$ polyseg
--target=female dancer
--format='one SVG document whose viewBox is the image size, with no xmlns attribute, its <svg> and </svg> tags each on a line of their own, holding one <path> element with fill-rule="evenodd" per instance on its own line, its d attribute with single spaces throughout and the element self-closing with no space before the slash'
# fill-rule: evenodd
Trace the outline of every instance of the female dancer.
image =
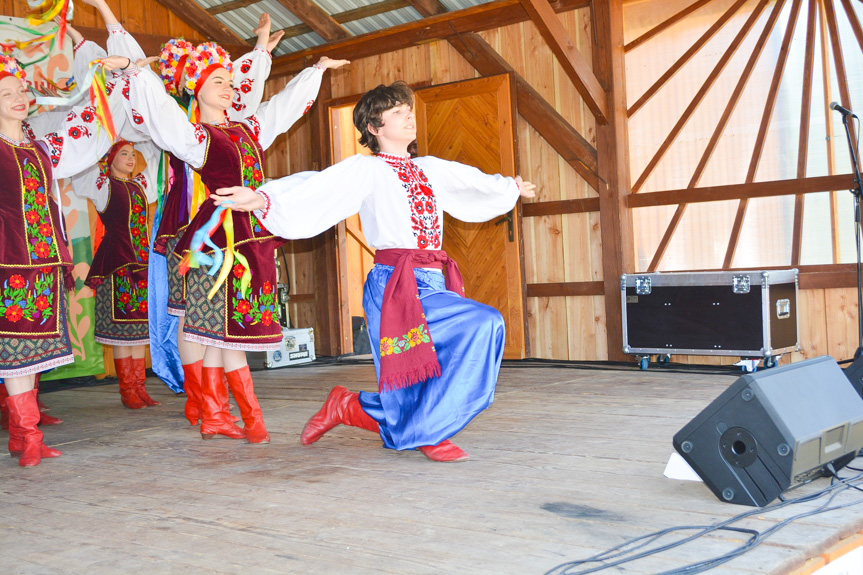
<svg viewBox="0 0 863 575">
<path fill-rule="evenodd" d="M 275 271 L 274 250 L 282 241 L 269 232 L 250 214 L 228 213 L 222 228 L 212 234 L 211 240 L 218 251 L 198 252 L 202 246 L 193 244 L 193 233 L 209 222 L 217 209 L 210 199 L 204 202 L 169 257 L 179 260 L 187 271 L 185 279 L 185 315 L 184 338 L 205 345 L 202 372 L 201 434 L 206 440 L 216 435 L 245 439 L 251 443 L 265 443 L 269 440 L 245 356 L 246 350 L 276 349 L 281 339 L 281 330 L 275 315 Z M 230 59 L 221 47 L 210 42 L 197 47 L 186 68 L 186 86 L 194 95 L 193 105 L 200 111 L 200 123 L 189 123 L 184 113 L 164 91 L 153 74 L 145 70 L 131 71 L 128 116 L 142 118 L 141 126 L 159 147 L 169 151 L 192 167 L 208 189 L 240 184 L 256 188 L 264 182 L 263 151 L 309 109 L 317 94 L 323 71 L 348 63 L 324 58 L 316 65 L 303 71 L 278 94 L 240 122 L 226 121 L 225 115 L 233 96 Z M 245 428 L 241 430 L 231 422 L 226 408 L 226 391 L 221 384 L 222 369 L 240 409 Z M 194 265 L 207 258 L 224 256 L 229 267 L 223 267 L 218 280 Z"/>
<path fill-rule="evenodd" d="M 308 421 L 300 436 L 303 445 L 311 445 L 339 423 L 379 432 L 386 449 L 418 449 L 433 461 L 462 461 L 469 455 L 449 440 L 492 402 L 504 345 L 504 322 L 498 310 L 465 298 L 457 265 L 442 250 L 444 211 L 463 221 L 482 222 L 511 210 L 520 196 L 533 197 L 535 185 L 517 178 L 487 175 L 472 167 L 428 156 L 413 159 L 407 150 L 416 138 L 416 119 L 413 112 L 413 93 L 400 81 L 390 86 L 379 86 L 362 97 L 354 109 L 354 124 L 361 134 L 360 143 L 369 147 L 375 156 L 353 156 L 319 173 L 300 173 L 266 184 L 254 192 L 248 188 L 217 189 L 214 201 L 218 204 L 231 200 L 235 210 L 253 210 L 263 224 L 284 238 L 312 237 L 358 211 L 367 240 L 376 248 L 375 265 L 366 279 L 363 300 L 379 383 L 379 393 L 352 393 L 342 386 L 334 387 L 320 411 Z M 446 266 L 446 279 L 440 270 Z"/>
<path fill-rule="evenodd" d="M 95 163 L 111 146 L 105 130 L 96 126 L 95 118 L 76 113 L 65 120 L 62 131 L 51 133 L 37 140 L 26 122 L 29 100 L 23 72 L 13 59 L 3 56 L 0 60 L 0 168 L 4 175 L 0 189 L 0 220 L 6 229 L 0 255 L 0 350 L 0 377 L 4 378 L 9 396 L 6 400 L 10 422 L 9 451 L 19 457 L 19 464 L 25 467 L 38 465 L 43 457 L 58 457 L 61 453 L 44 445 L 41 432 L 37 427 L 40 417 L 34 386 L 37 373 L 74 361 L 66 328 L 64 289 L 72 286 L 72 261 L 65 242 L 60 211 L 50 192 L 54 178 L 67 177 Z M 114 69 L 126 65 L 126 60 L 107 58 L 102 61 L 106 69 Z"/>
<path fill-rule="evenodd" d="M 145 356 L 146 346 L 149 342 L 148 315 L 149 206 L 155 199 L 152 174 L 160 153 L 153 145 L 149 146 L 147 171 L 132 177 L 137 161 L 134 144 L 121 140 L 114 144 L 100 164 L 100 176 L 85 186 L 79 179 L 75 192 L 92 200 L 105 229 L 104 237 L 95 254 L 85 284 L 95 290 L 96 299 L 95 306 L 96 317 L 95 340 L 101 344 L 113 346 L 114 362 L 119 381 L 121 401 L 127 408 L 136 409 L 160 404 L 148 395 L 145 389 L 146 375 Z M 141 144 L 142 150 L 147 150 L 147 144 Z"/>
</svg>

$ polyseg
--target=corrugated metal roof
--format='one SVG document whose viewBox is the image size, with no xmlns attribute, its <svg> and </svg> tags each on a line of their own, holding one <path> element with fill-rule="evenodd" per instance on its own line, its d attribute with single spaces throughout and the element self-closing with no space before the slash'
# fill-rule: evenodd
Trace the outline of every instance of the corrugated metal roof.
<svg viewBox="0 0 863 575">
<path fill-rule="evenodd" d="M 416 10 L 411 7 L 396 10 L 346 23 L 342 25 L 354 35 L 358 35 L 383 29 L 418 20 L 423 17 Z"/>
<path fill-rule="evenodd" d="M 268 12 L 271 17 L 273 31 L 288 28 L 304 23 L 300 19 L 292 14 L 277 0 L 261 0 L 248 6 L 217 14 L 216 18 L 241 38 L 252 38 L 261 12 Z M 359 35 L 419 20 L 424 17 L 411 6 L 341 24 L 353 35 Z M 282 40 L 275 51 L 275 55 L 281 55 L 310 48 L 326 42 L 316 33 L 312 32 Z M 337 14 L 380 3 L 380 0 L 314 0 L 316 4 L 330 15 Z M 439 0 L 450 11 L 459 10 L 486 3 L 494 0 Z M 233 1 L 231 0 L 194 0 L 205 9 L 212 8 Z"/>
</svg>

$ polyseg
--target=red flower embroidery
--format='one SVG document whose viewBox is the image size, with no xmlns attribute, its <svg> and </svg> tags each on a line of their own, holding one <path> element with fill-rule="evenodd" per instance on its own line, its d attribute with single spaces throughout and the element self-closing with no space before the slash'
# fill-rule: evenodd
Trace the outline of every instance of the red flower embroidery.
<svg viewBox="0 0 863 575">
<path fill-rule="evenodd" d="M 47 297 L 43 295 L 44 296 L 38 296 L 35 301 L 35 305 L 37 309 L 42 310 L 47 309 L 50 305 Z"/>
<path fill-rule="evenodd" d="M 261 171 L 257 169 L 256 169 L 254 170 L 253 171 L 253 177 L 256 182 L 261 182 L 263 178 L 263 175 Z"/>
<path fill-rule="evenodd" d="M 241 68 L 240 68 L 242 73 L 247 73 L 250 71 L 251 67 L 251 61 L 248 59 L 244 60 L 243 60 L 241 64 Z"/>
<path fill-rule="evenodd" d="M 23 312 L 20 306 L 16 304 L 9 306 L 6 310 L 5 314 L 6 319 L 12 322 L 16 322 L 20 320 L 23 316 Z"/>
<path fill-rule="evenodd" d="M 139 125 L 144 123 L 144 119 L 137 111 L 133 110 L 132 111 L 132 116 L 134 123 Z"/>
<path fill-rule="evenodd" d="M 239 300 L 236 306 L 236 310 L 241 314 L 245 315 L 250 311 L 251 307 L 250 303 L 246 300 Z"/>
<path fill-rule="evenodd" d="M 90 135 L 89 131 L 86 127 L 82 126 L 74 126 L 69 129 L 68 133 L 72 138 L 78 139 L 83 136 L 84 137 L 89 137 Z"/>
<path fill-rule="evenodd" d="M 137 288 L 139 289 L 143 289 L 147 288 L 147 280 L 138 280 L 137 284 Z"/>
<path fill-rule="evenodd" d="M 248 93 L 250 92 L 252 88 L 253 80 L 249 79 L 245 79 L 240 85 L 240 90 L 244 93 Z"/>
<path fill-rule="evenodd" d="M 31 191 L 36 190 L 39 186 L 39 181 L 33 178 L 25 178 L 24 183 L 26 189 Z"/>
<path fill-rule="evenodd" d="M 131 235 L 136 238 L 140 236 L 140 230 L 139 230 L 136 228 L 132 228 L 131 231 Z"/>
<path fill-rule="evenodd" d="M 43 236 L 48 237 L 52 235 L 52 229 L 50 225 L 46 223 L 44 223 L 39 225 L 38 229 L 39 233 Z"/>
<path fill-rule="evenodd" d="M 38 242 L 35 247 L 34 250 L 36 254 L 39 258 L 46 258 L 50 256 L 50 248 L 48 244 L 44 242 Z"/>
<path fill-rule="evenodd" d="M 142 206 L 139 204 L 134 204 L 132 207 L 132 211 L 135 213 L 141 213 L 143 210 Z"/>
<path fill-rule="evenodd" d="M 203 143 L 207 136 L 206 132 L 203 127 L 196 123 L 195 128 L 195 134 L 198 143 Z"/>
<path fill-rule="evenodd" d="M 130 96 L 130 86 L 127 80 L 123 88 L 122 93 L 125 99 L 129 100 Z"/>
<path fill-rule="evenodd" d="M 130 300 L 130 295 L 127 293 L 124 293 L 120 294 L 119 299 L 122 303 L 128 303 Z"/>
<path fill-rule="evenodd" d="M 146 223 L 146 216 L 142 215 L 140 216 L 139 216 L 137 221 L 139 225 L 142 225 Z"/>
<path fill-rule="evenodd" d="M 242 277 L 245 271 L 245 267 L 241 264 L 237 264 L 233 266 L 232 270 L 235 277 L 240 278 Z"/>
<path fill-rule="evenodd" d="M 42 267 L 40 270 L 41 272 L 45 274 L 53 272 L 51 267 Z"/>
<path fill-rule="evenodd" d="M 37 222 L 41 219 L 39 215 L 36 211 L 32 210 L 28 210 L 25 215 L 25 217 L 28 223 L 33 224 Z"/>
<path fill-rule="evenodd" d="M 243 158 L 243 162 L 245 166 L 249 167 L 253 166 L 256 162 L 255 158 L 251 156 L 244 156 Z"/>
<path fill-rule="evenodd" d="M 35 203 L 40 206 L 45 206 L 46 202 L 46 195 L 41 193 L 37 193 L 34 197 Z"/>
<path fill-rule="evenodd" d="M 234 102 L 233 101 L 232 106 L 235 110 L 235 111 L 240 112 L 246 108 L 246 105 L 239 102 Z"/>
<path fill-rule="evenodd" d="M 426 236 L 422 235 L 421 235 L 417 237 L 417 244 L 418 248 L 423 249 L 427 247 L 428 245 L 428 240 Z"/>
<path fill-rule="evenodd" d="M 126 269 L 124 268 L 122 268 L 116 271 L 117 275 L 122 277 L 126 275 Z"/>
<path fill-rule="evenodd" d="M 11 286 L 16 289 L 24 287 L 25 283 L 24 278 L 20 275 L 14 275 L 10 278 L 9 282 Z"/>
<path fill-rule="evenodd" d="M 266 310 L 262 312 L 261 317 L 261 323 L 263 323 L 263 325 L 268 326 L 272 323 L 273 319 L 272 312 L 268 310 Z"/>
<path fill-rule="evenodd" d="M 262 293 L 264 294 L 268 294 L 272 293 L 272 284 L 268 281 L 266 281 L 263 286 L 262 289 Z"/>
<path fill-rule="evenodd" d="M 305 115 L 310 109 L 313 105 L 315 101 L 314 100 L 310 100 L 307 104 L 303 112 L 303 115 Z"/>
<path fill-rule="evenodd" d="M 81 118 L 84 122 L 88 123 L 92 123 L 94 121 L 95 117 L 92 111 L 88 108 L 81 112 Z"/>
<path fill-rule="evenodd" d="M 139 259 L 145 263 L 148 259 L 148 251 L 144 249 L 140 249 L 138 253 Z"/>
<path fill-rule="evenodd" d="M 148 310 L 147 301 L 140 301 L 138 305 L 139 311 L 146 313 Z"/>
</svg>

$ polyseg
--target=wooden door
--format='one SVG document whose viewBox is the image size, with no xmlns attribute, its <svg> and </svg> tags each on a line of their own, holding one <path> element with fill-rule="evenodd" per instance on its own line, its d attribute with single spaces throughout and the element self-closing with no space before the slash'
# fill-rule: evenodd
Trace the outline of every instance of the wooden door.
<svg viewBox="0 0 863 575">
<path fill-rule="evenodd" d="M 415 107 L 417 118 L 419 156 L 430 155 L 474 166 L 487 173 L 516 176 L 517 167 L 512 81 L 508 74 L 430 87 L 416 91 Z M 458 262 L 464 279 L 467 296 L 498 309 L 504 317 L 507 335 L 504 356 L 507 360 L 525 358 L 528 348 L 526 323 L 520 204 L 507 216 L 480 224 L 462 222 L 447 215 L 444 221 L 443 249 Z"/>
</svg>

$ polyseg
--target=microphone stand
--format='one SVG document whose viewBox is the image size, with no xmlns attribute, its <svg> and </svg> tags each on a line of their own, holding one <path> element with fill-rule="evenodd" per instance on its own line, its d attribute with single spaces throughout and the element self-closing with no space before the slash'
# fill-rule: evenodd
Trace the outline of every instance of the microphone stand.
<svg viewBox="0 0 863 575">
<path fill-rule="evenodd" d="M 854 116 L 850 114 L 843 114 L 842 119 L 848 143 L 854 178 L 855 187 L 850 190 L 854 197 L 855 213 L 855 236 L 857 256 L 856 260 L 858 307 L 858 346 L 854 354 L 855 360 L 863 356 L 863 270 L 861 270 L 861 195 L 863 195 L 863 189 L 856 151 L 851 135 L 851 131 L 848 122 L 848 118 Z"/>
</svg>

